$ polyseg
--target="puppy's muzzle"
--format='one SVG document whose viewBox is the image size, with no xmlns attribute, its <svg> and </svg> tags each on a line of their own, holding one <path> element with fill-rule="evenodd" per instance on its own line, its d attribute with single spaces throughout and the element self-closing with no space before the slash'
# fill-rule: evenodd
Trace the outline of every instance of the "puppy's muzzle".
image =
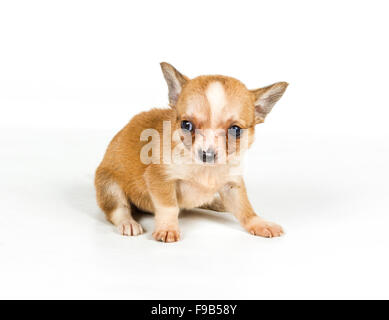
<svg viewBox="0 0 389 320">
<path fill-rule="evenodd" d="M 200 149 L 198 151 L 198 156 L 200 160 L 204 163 L 214 163 L 216 159 L 217 156 L 215 150 L 211 148 L 210 148 L 206 150 Z"/>
</svg>

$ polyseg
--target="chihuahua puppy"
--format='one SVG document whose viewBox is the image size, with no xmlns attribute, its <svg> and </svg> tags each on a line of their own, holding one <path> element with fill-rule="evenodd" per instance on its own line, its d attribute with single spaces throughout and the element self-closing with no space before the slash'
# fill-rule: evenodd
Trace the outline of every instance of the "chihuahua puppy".
<svg viewBox="0 0 389 320">
<path fill-rule="evenodd" d="M 267 115 L 286 90 L 288 83 L 280 82 L 255 90 L 249 90 L 239 81 L 233 78 L 219 75 L 201 76 L 191 79 L 180 73 L 169 63 L 161 63 L 162 71 L 168 86 L 170 109 L 154 109 L 136 115 L 111 141 L 95 176 L 95 183 L 98 206 L 105 212 L 107 219 L 114 224 L 122 235 L 133 236 L 143 233 L 142 226 L 133 219 L 132 212 L 135 208 L 154 214 L 155 222 L 154 238 L 159 241 L 174 242 L 180 239 L 178 218 L 180 209 L 205 208 L 210 210 L 231 212 L 245 229 L 253 235 L 267 237 L 277 237 L 283 234 L 281 226 L 265 220 L 257 215 L 250 204 L 240 169 L 242 155 L 251 145 L 254 139 L 255 125 L 264 122 Z M 177 162 L 177 154 L 181 155 Z"/>
</svg>

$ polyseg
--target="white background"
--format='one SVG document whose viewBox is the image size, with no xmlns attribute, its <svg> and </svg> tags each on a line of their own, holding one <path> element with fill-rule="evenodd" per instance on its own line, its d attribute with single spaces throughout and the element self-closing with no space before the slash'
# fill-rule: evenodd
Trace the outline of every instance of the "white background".
<svg viewBox="0 0 389 320">
<path fill-rule="evenodd" d="M 79 1 L 1 1 L 0 6 L 0 199 L 0 298 L 220 298 L 270 299 L 277 298 L 389 298 L 388 211 L 389 146 L 388 57 L 388 4 L 384 1 Z M 167 107 L 167 90 L 159 66 L 160 61 L 170 62 L 190 78 L 200 74 L 225 74 L 239 78 L 251 89 L 279 81 L 288 81 L 290 86 L 265 123 L 258 128 L 256 141 L 249 155 L 246 180 L 253 205 L 261 215 L 282 225 L 288 233 L 280 239 L 262 239 L 247 234 L 229 214 L 196 211 L 183 213 L 181 220 L 182 242 L 165 244 L 152 241 L 153 220 L 151 216 L 139 217 L 147 233 L 135 238 L 121 237 L 105 219 L 95 203 L 93 175 L 110 139 L 135 113 L 155 107 Z"/>
</svg>

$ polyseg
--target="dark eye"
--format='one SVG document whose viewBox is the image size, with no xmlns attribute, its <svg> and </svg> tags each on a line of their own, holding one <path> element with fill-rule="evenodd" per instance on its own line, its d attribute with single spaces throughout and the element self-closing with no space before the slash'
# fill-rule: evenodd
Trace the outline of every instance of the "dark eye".
<svg viewBox="0 0 389 320">
<path fill-rule="evenodd" d="M 234 125 L 229 128 L 228 133 L 235 137 L 239 137 L 241 135 L 241 131 L 242 129 L 238 126 Z"/>
<path fill-rule="evenodd" d="M 181 128 L 185 130 L 187 130 L 191 132 L 194 130 L 194 124 L 193 126 L 192 122 L 185 120 L 181 122 Z"/>
</svg>

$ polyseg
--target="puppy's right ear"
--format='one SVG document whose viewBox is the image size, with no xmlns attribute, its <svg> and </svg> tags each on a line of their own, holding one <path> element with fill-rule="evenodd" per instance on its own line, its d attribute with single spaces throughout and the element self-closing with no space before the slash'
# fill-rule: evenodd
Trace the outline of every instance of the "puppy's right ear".
<svg viewBox="0 0 389 320">
<path fill-rule="evenodd" d="M 168 86 L 169 94 L 169 103 L 171 107 L 174 107 L 176 104 L 183 87 L 188 80 L 190 79 L 183 75 L 179 72 L 171 65 L 169 63 L 163 62 L 161 63 L 160 63 L 163 74 Z"/>
</svg>

